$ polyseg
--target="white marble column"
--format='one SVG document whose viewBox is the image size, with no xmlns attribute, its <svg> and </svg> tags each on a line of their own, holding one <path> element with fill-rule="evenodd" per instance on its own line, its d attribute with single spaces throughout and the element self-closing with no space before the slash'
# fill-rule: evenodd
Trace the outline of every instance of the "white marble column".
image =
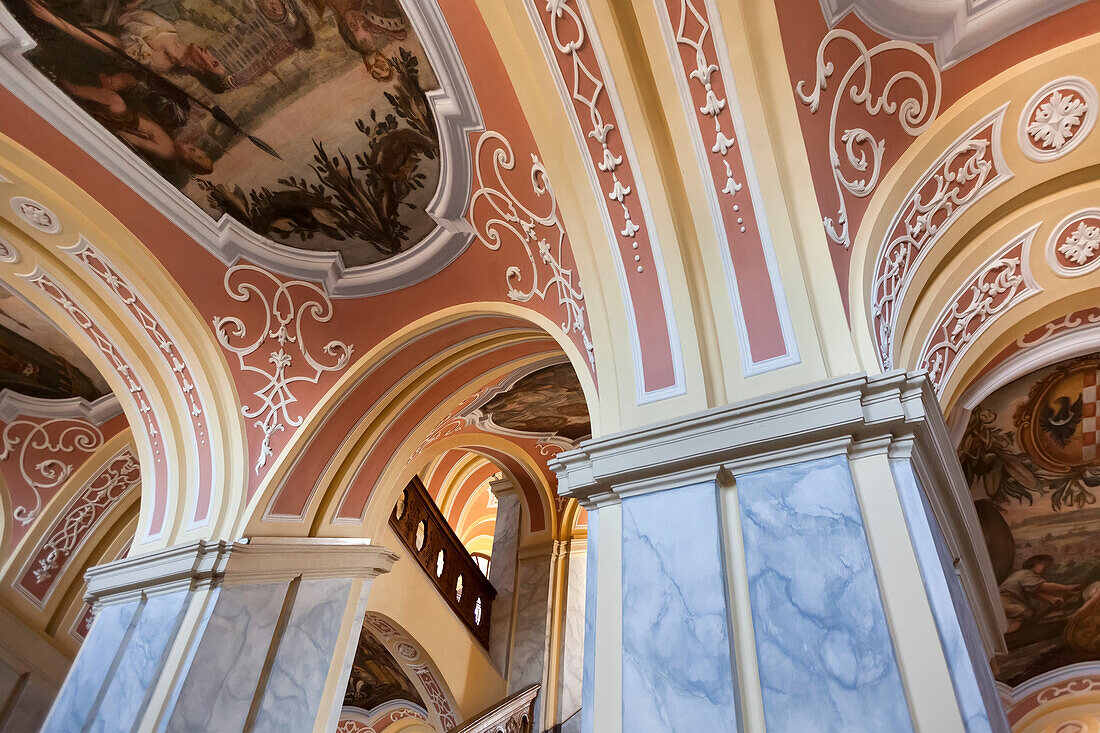
<svg viewBox="0 0 1100 733">
<path fill-rule="evenodd" d="M 397 555 L 363 541 L 257 537 L 249 543 L 197 542 L 93 568 L 88 574 L 88 599 L 94 602 L 96 618 L 48 717 L 44 730 L 147 730 L 170 731 L 221 730 L 330 730 L 335 726 L 372 578 L 390 569 Z"/>
<path fill-rule="evenodd" d="M 0 606 L 0 733 L 17 733 L 39 730 L 68 671 L 70 660 L 42 635 L 38 633 L 5 607 Z"/>
<path fill-rule="evenodd" d="M 490 489 L 497 500 L 491 563 L 488 579 L 497 593 L 492 605 L 490 637 L 490 651 L 493 661 L 506 678 L 509 663 L 514 615 L 515 589 L 521 519 L 521 504 L 518 491 L 509 479 L 499 479 L 490 483 Z"/>
<path fill-rule="evenodd" d="M 535 707 L 535 730 L 541 730 L 540 725 L 545 718 L 545 708 L 551 620 L 550 605 L 553 566 L 558 550 L 558 542 L 520 549 L 515 594 L 515 617 L 508 677 L 509 693 L 516 692 L 533 683 L 542 685 Z"/>
<path fill-rule="evenodd" d="M 565 591 L 561 612 L 560 648 L 555 652 L 558 656 L 558 688 L 554 723 L 558 724 L 569 720 L 581 707 L 585 626 L 586 574 L 587 541 L 583 539 L 573 539 L 568 542 L 568 548 L 562 555 Z M 575 727 L 578 731 L 580 721 L 578 717 L 563 729 L 563 733 L 570 733 Z"/>
<path fill-rule="evenodd" d="M 590 441 L 554 461 L 561 491 L 588 506 L 590 523 L 582 718 L 585 733 L 712 730 L 781 733 L 807 731 L 1008 731 L 995 695 L 988 659 L 998 647 L 1002 618 L 985 548 L 938 406 L 923 374 L 847 377 L 635 431 Z"/>
</svg>

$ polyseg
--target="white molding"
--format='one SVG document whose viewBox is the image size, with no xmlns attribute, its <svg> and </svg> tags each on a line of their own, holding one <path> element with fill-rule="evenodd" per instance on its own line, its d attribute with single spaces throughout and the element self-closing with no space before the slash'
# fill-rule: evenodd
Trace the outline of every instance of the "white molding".
<svg viewBox="0 0 1100 733">
<path fill-rule="evenodd" d="M 1100 240 L 1096 240 L 1098 249 L 1090 254 L 1091 261 L 1076 267 L 1066 267 L 1059 260 L 1057 255 L 1060 247 L 1065 243 L 1062 238 L 1069 226 L 1079 219 L 1092 218 L 1100 218 L 1100 208 L 1093 207 L 1081 210 L 1067 216 L 1054 227 L 1045 249 L 1045 257 L 1048 264 L 1056 274 L 1069 278 L 1080 276 L 1088 273 L 1100 266 Z"/>
<path fill-rule="evenodd" d="M 1094 127 L 1100 108 L 1100 97 L 1094 85 L 1087 80 L 1078 76 L 1066 76 L 1052 81 L 1040 88 L 1028 101 L 1023 110 L 1017 129 L 1017 140 L 1024 155 L 1035 162 L 1049 162 L 1065 156 L 1082 143 Z M 1084 115 L 1068 140 L 1054 144 L 1049 150 L 1038 146 L 1029 132 L 1030 119 L 1040 101 L 1053 92 L 1065 87 L 1081 95 L 1085 105 Z"/>
<path fill-rule="evenodd" d="M 4 6 L 0 5 L 0 76 L 6 87 L 227 266 L 243 258 L 284 275 L 321 283 L 331 297 L 337 298 L 384 294 L 422 281 L 451 264 L 470 244 L 474 235 L 463 218 L 471 192 L 471 158 L 467 135 L 484 127 L 474 91 L 455 42 L 437 3 L 430 0 L 400 0 L 402 7 L 427 56 L 441 87 L 426 93 L 440 133 L 440 177 L 436 192 L 424 211 L 437 223 L 431 234 L 401 254 L 379 263 L 346 268 L 338 252 L 311 252 L 281 244 L 257 234 L 227 215 L 215 220 L 125 146 L 55 86 L 24 57 L 36 45 L 33 39 L 22 29 Z"/>
<path fill-rule="evenodd" d="M 1007 709 L 1027 697 L 1040 691 L 1044 688 L 1087 676 L 1100 675 L 1100 661 L 1088 661 L 1064 666 L 1048 672 L 1035 676 L 1015 687 L 1011 687 L 1003 682 L 996 682 L 996 688 Z"/>
<path fill-rule="evenodd" d="M 62 399 L 35 398 L 6 388 L 0 391 L 0 422 L 12 422 L 19 416 L 55 419 L 77 419 L 86 421 L 98 427 L 121 414 L 123 410 L 116 395 L 112 393 L 103 396 L 92 402 L 78 396 Z"/>
<path fill-rule="evenodd" d="M 700 57 L 698 81 L 710 88 L 710 82 L 703 82 L 703 75 L 709 67 L 721 77 L 727 99 L 718 100 L 715 113 L 716 134 L 723 135 L 717 119 L 717 112 L 726 108 L 732 121 L 734 138 L 727 147 L 708 149 L 725 159 L 728 149 L 736 146 L 745 171 L 750 203 L 757 226 L 772 293 L 780 325 L 780 331 L 786 353 L 763 361 L 753 361 L 748 335 L 748 328 L 740 297 L 740 290 L 730 248 L 735 245 L 727 239 L 717 188 L 712 184 L 707 146 L 699 130 L 695 106 L 690 89 L 691 80 L 680 72 L 681 62 L 677 38 L 673 36 L 672 20 L 664 0 L 654 0 L 682 102 L 702 175 L 706 181 L 707 199 L 715 226 L 731 306 L 737 326 L 736 330 L 743 376 L 750 377 L 797 364 L 801 362 L 792 320 L 764 205 L 764 199 L 748 140 L 747 132 L 718 10 L 712 0 L 702 0 L 709 25 L 704 24 L 700 39 L 709 33 L 717 55 L 717 68 L 711 66 L 700 48 L 696 50 Z M 730 177 L 725 191 L 734 196 L 741 186 Z M 693 0 L 680 0 L 682 14 L 694 9 Z"/>
<path fill-rule="evenodd" d="M 1061 11 L 1086 1 L 1084 0 L 820 0 L 823 16 L 831 29 L 851 12 L 855 12 L 860 19 L 875 31 L 889 38 L 901 39 L 917 43 L 933 43 L 939 68 L 945 69 L 1010 35 Z"/>
</svg>

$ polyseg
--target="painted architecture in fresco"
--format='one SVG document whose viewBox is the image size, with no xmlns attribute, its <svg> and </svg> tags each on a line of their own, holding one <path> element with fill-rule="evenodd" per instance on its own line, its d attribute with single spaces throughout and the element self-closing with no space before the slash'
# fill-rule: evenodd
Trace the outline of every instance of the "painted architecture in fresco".
<svg viewBox="0 0 1100 733">
<path fill-rule="evenodd" d="M 439 139 L 425 93 L 438 85 L 421 46 L 397 0 L 215 0 L 3 0 L 38 45 L 28 58 L 79 106 L 215 219 L 226 213 L 271 241 L 301 249 L 339 252 L 346 268 L 382 261 L 411 248 L 435 227 L 424 208 L 435 193 L 439 174 Z"/>
<path fill-rule="evenodd" d="M 1100 538 L 1094 528 L 1099 519 L 1100 461 L 1097 456 L 1097 385 L 1100 374 L 1100 354 L 1092 354 L 1037 371 L 997 390 L 975 409 L 958 452 L 970 485 L 995 572 L 1008 625 L 1006 640 L 1010 653 L 997 661 L 998 678 L 1011 685 L 1066 664 L 1100 659 Z"/>
</svg>

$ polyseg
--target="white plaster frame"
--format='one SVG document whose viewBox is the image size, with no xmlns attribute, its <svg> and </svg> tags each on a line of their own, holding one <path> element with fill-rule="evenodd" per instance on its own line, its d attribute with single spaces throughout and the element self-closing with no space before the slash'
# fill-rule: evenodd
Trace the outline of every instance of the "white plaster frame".
<svg viewBox="0 0 1100 733">
<path fill-rule="evenodd" d="M 1031 160 L 1038 162 L 1049 162 L 1065 156 L 1082 143 L 1094 127 L 1100 106 L 1100 97 L 1094 85 L 1084 78 L 1077 76 L 1066 76 L 1052 81 L 1042 87 L 1029 99 L 1022 112 L 1017 130 L 1017 140 L 1024 155 Z M 1085 113 L 1079 127 L 1066 143 L 1060 147 L 1047 150 L 1036 147 L 1027 131 L 1030 118 L 1037 104 L 1050 93 L 1062 88 L 1067 88 L 1080 94 L 1086 105 Z"/>
<path fill-rule="evenodd" d="M 403 288 L 430 277 L 454 261 L 472 242 L 474 233 L 463 218 L 471 195 L 471 158 L 467 135 L 485 128 L 479 107 L 459 51 L 437 3 L 432 0 L 401 0 L 401 5 L 439 81 L 440 88 L 426 93 L 440 132 L 440 177 L 436 192 L 424 211 L 437 222 L 433 232 L 404 252 L 383 262 L 347 268 L 337 252 L 312 252 L 284 245 L 260 236 L 226 214 L 217 221 L 134 154 L 37 70 L 24 56 L 36 46 L 34 40 L 22 29 L 4 6 L 0 4 L 0 76 L 4 86 L 73 141 L 227 266 L 245 258 L 281 274 L 320 283 L 333 298 L 377 295 Z"/>
<path fill-rule="evenodd" d="M 1058 259 L 1057 250 L 1067 229 L 1075 220 L 1092 217 L 1100 219 L 1100 208 L 1088 208 L 1074 213 L 1066 217 L 1056 225 L 1050 236 L 1045 251 L 1046 262 L 1056 274 L 1068 278 L 1082 276 L 1100 267 L 1100 250 L 1093 256 L 1092 261 L 1077 267 L 1066 267 Z"/>
<path fill-rule="evenodd" d="M 52 399 L 31 397 L 5 388 L 0 393 L 0 422 L 11 422 L 20 416 L 54 419 L 79 419 L 84 420 L 98 427 L 122 413 L 122 408 L 116 395 L 112 393 L 103 396 L 91 402 L 79 396 L 62 399 Z"/>
</svg>

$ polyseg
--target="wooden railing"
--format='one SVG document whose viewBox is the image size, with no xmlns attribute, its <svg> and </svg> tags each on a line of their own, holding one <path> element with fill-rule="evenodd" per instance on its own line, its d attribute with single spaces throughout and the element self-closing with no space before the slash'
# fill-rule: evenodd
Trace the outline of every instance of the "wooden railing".
<svg viewBox="0 0 1100 733">
<path fill-rule="evenodd" d="M 390 518 L 390 525 L 455 613 L 468 627 L 485 648 L 489 649 L 490 611 L 496 592 L 447 522 L 418 477 L 414 477 L 396 503 Z"/>
<path fill-rule="evenodd" d="M 540 684 L 533 684 L 517 692 L 499 703 L 480 713 L 456 728 L 452 728 L 448 733 L 532 733 L 536 698 L 540 689 Z"/>
</svg>

